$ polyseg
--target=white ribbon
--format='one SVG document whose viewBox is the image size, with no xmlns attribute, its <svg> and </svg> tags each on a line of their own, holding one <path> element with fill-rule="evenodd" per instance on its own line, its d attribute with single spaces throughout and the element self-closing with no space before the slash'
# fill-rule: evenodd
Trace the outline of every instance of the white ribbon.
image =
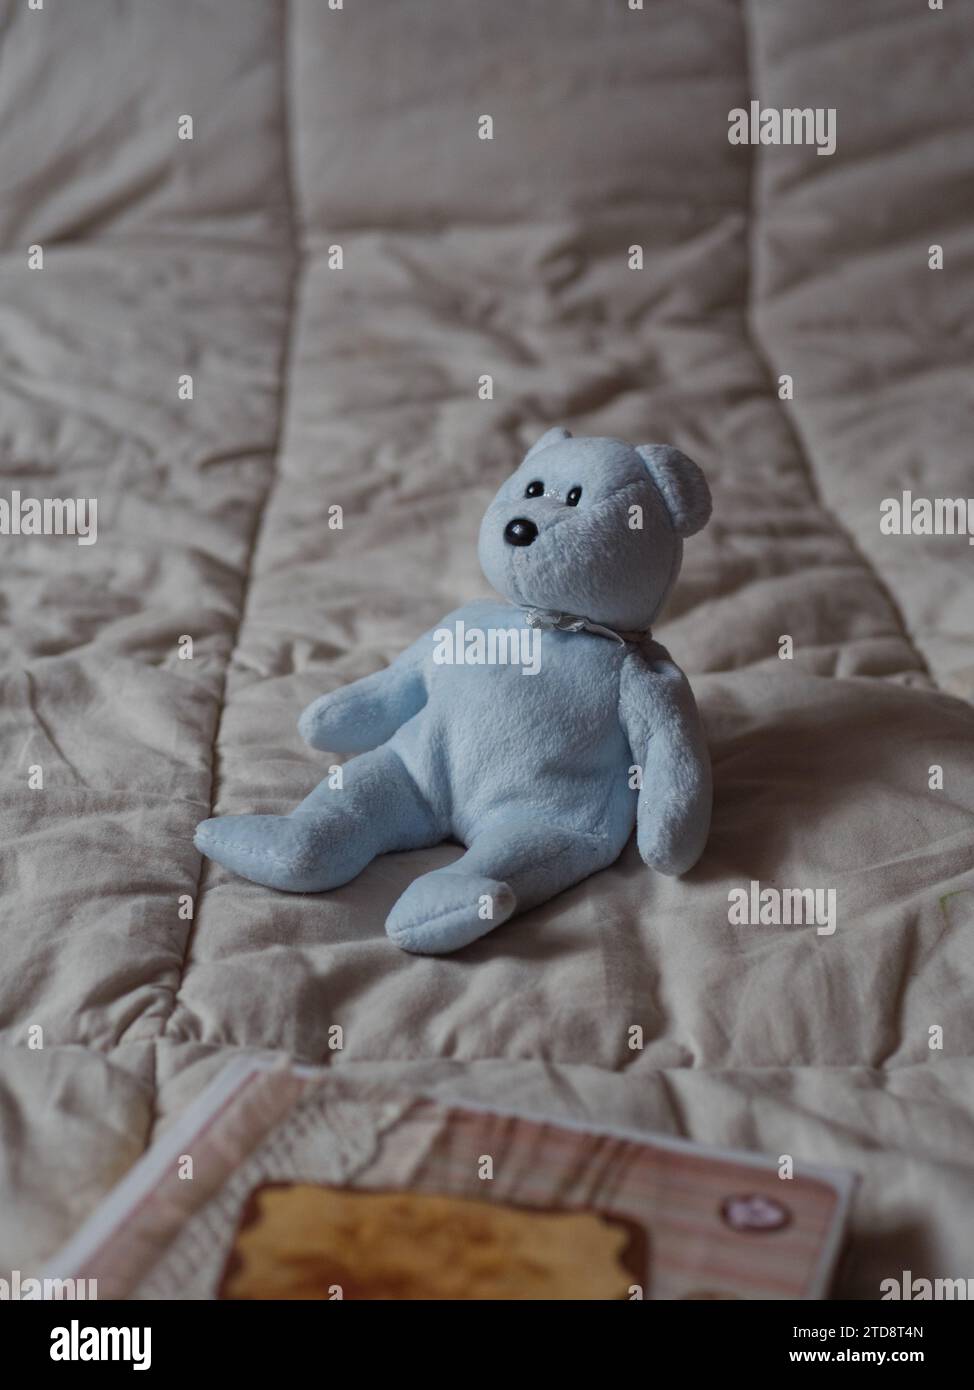
<svg viewBox="0 0 974 1390">
<path fill-rule="evenodd" d="M 617 631 L 583 616 L 547 609 L 524 606 L 528 627 L 546 629 L 569 633 L 587 632 L 613 640 L 623 645 L 647 640 L 651 635 L 651 630 L 635 631 Z"/>
</svg>

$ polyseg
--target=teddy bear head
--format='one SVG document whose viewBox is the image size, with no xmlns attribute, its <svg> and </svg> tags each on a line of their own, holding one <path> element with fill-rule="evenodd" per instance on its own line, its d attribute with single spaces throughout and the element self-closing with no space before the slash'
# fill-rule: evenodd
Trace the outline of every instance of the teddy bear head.
<svg viewBox="0 0 974 1390">
<path fill-rule="evenodd" d="M 479 561 L 489 582 L 514 604 L 578 615 L 618 631 L 647 629 L 653 623 L 677 577 L 682 560 L 683 539 L 702 529 L 711 514 L 711 494 L 700 468 L 673 446 L 654 444 L 635 446 L 613 438 L 575 438 L 563 427 L 546 432 L 528 452 L 520 467 L 505 481 L 484 515 L 479 538 Z"/>
</svg>

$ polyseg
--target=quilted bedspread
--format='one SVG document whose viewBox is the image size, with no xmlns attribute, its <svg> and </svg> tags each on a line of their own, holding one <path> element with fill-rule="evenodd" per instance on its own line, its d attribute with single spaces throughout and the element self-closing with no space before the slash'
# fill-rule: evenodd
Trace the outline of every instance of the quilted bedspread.
<svg viewBox="0 0 974 1390">
<path fill-rule="evenodd" d="M 3 534 L 0 594 L 0 1268 L 34 1273 L 227 1059 L 255 1049 L 432 1092 L 856 1169 L 863 1177 L 837 1293 L 875 1299 L 886 1276 L 974 1276 L 974 606 L 967 536 L 884 533 L 883 500 L 972 496 L 974 324 L 974 111 L 970 98 L 971 6 L 901 0 L 645 0 L 344 0 L 47 1 L 41 10 L 0 2 L 0 496 L 98 499 L 98 539 Z M 691 676 L 712 746 L 716 792 L 712 837 L 700 865 L 681 881 L 653 876 L 630 845 L 618 864 L 451 958 L 404 956 L 383 934 L 387 910 L 415 875 L 460 853 L 456 847 L 382 857 L 349 886 L 322 897 L 275 894 L 200 862 L 191 833 L 211 813 L 290 810 L 333 761 L 301 743 L 296 716 L 317 695 L 377 669 L 456 604 L 487 593 L 474 550 L 481 510 L 529 443 L 556 422 L 579 432 L 676 443 L 703 466 L 715 492 L 714 522 L 687 546 L 686 568 L 658 635 Z M 835 148 L 730 142 L 728 113 L 750 105 L 835 111 Z M 729 921 L 731 894 L 751 886 L 835 890 L 836 929 Z"/>
</svg>

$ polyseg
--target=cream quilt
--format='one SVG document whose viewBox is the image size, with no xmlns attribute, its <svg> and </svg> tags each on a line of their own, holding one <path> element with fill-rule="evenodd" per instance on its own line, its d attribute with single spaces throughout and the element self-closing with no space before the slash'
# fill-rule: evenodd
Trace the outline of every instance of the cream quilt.
<svg viewBox="0 0 974 1390">
<path fill-rule="evenodd" d="M 98 499 L 98 538 L 0 535 L 0 1268 L 35 1273 L 174 1115 L 229 1058 L 255 1048 L 409 1087 L 854 1168 L 864 1177 L 838 1293 L 874 1299 L 885 1276 L 974 1277 L 974 554 L 965 535 L 883 535 L 884 498 L 974 498 L 974 133 L 971 7 L 904 0 L 645 0 L 347 0 L 339 11 L 320 0 L 48 0 L 41 10 L 0 2 L 0 496 Z M 289 810 L 330 761 L 302 745 L 295 719 L 313 696 L 378 668 L 451 607 L 486 592 L 474 555 L 480 511 L 530 441 L 552 422 L 586 433 L 675 442 L 705 468 L 715 493 L 715 520 L 695 542 L 659 636 L 691 675 L 712 744 L 717 800 L 709 850 L 683 882 L 653 877 L 631 847 L 616 866 L 452 958 L 406 957 L 385 939 L 383 918 L 412 877 L 458 851 L 388 856 L 327 897 L 279 896 L 200 863 L 191 832 L 211 812 Z M 836 147 L 730 144 L 727 113 L 750 104 L 835 110 Z M 729 922 L 729 893 L 749 886 L 835 889 L 836 930 Z"/>
</svg>

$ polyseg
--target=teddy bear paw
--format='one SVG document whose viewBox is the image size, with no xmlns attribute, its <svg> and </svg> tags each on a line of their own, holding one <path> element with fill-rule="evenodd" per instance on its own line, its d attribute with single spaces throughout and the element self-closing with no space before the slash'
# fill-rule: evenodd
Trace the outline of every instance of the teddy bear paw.
<svg viewBox="0 0 974 1390">
<path fill-rule="evenodd" d="M 386 930 L 390 938 L 405 951 L 422 954 L 442 954 L 456 950 L 476 940 L 510 918 L 517 908 L 515 893 L 507 883 L 473 874 L 444 869 L 435 871 L 416 880 L 396 902 L 386 922 Z"/>
<path fill-rule="evenodd" d="M 270 887 L 293 892 L 317 892 L 332 886 L 335 854 L 329 854 L 329 846 L 321 825 L 310 817 L 263 815 L 236 815 L 212 818 L 201 822 L 195 833 L 194 844 L 203 854 L 251 881 Z"/>
</svg>

